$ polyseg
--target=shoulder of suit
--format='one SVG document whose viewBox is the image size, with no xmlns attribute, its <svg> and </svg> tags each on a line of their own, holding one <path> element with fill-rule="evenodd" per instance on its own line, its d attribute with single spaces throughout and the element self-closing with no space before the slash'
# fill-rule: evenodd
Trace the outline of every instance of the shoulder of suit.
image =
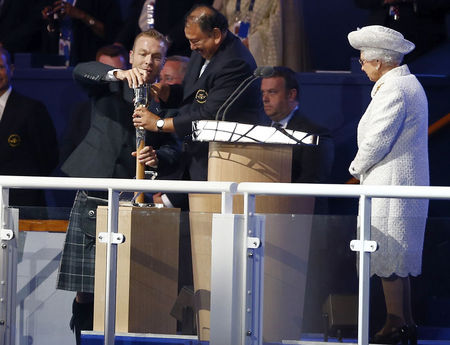
<svg viewBox="0 0 450 345">
<path fill-rule="evenodd" d="M 40 101 L 30 97 L 18 92 L 13 89 L 8 100 L 8 101 L 12 101 L 22 105 L 45 106 L 43 102 Z"/>
</svg>

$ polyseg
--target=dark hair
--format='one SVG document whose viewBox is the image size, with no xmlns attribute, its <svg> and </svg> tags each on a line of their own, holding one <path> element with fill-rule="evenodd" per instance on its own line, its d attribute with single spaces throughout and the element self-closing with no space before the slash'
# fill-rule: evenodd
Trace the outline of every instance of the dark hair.
<svg viewBox="0 0 450 345">
<path fill-rule="evenodd" d="M 11 56 L 10 54 L 5 48 L 1 47 L 0 48 L 0 54 L 3 55 L 6 59 L 6 63 L 9 67 L 12 63 Z"/>
<path fill-rule="evenodd" d="M 281 66 L 275 66 L 274 69 L 274 73 L 269 77 L 267 78 L 272 78 L 279 77 L 283 78 L 285 82 L 285 86 L 286 90 L 290 90 L 295 89 L 297 92 L 296 100 L 298 101 L 299 99 L 299 85 L 296 74 L 293 70 L 287 67 Z"/>
<path fill-rule="evenodd" d="M 202 32 L 208 33 L 212 32 L 214 28 L 218 28 L 222 32 L 227 31 L 228 27 L 228 21 L 224 15 L 213 7 L 208 5 L 202 4 L 197 4 L 186 14 L 185 19 L 185 26 L 189 25 L 192 23 L 197 23 L 199 26 Z M 199 8 L 206 9 L 203 13 L 198 16 L 193 16 L 192 13 Z"/>
<path fill-rule="evenodd" d="M 96 59 L 98 60 L 100 56 L 105 55 L 111 57 L 123 56 L 125 62 L 129 61 L 128 60 L 128 54 L 127 50 L 123 47 L 115 44 L 111 45 L 107 45 L 102 47 L 98 49 L 96 55 Z"/>
</svg>

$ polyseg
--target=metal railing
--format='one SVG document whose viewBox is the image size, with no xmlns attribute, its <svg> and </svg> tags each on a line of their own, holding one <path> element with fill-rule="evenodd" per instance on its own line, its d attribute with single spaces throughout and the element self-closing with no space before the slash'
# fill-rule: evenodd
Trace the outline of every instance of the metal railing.
<svg viewBox="0 0 450 345">
<path fill-rule="evenodd" d="M 450 187 L 400 186 L 374 186 L 323 184 L 256 183 L 248 182 L 238 184 L 231 182 L 167 181 L 160 181 L 111 179 L 35 177 L 11 176 L 0 176 L 0 219 L 2 240 L 7 241 L 10 237 L 10 233 L 6 227 L 5 208 L 8 204 L 8 189 L 13 188 L 107 190 L 108 194 L 108 238 L 106 242 L 107 248 L 107 269 L 105 319 L 105 344 L 113 345 L 115 336 L 115 292 L 117 248 L 114 244 L 113 234 L 117 233 L 117 224 L 119 200 L 118 195 L 120 191 L 132 192 L 136 191 L 153 192 L 161 191 L 187 193 L 220 193 L 222 197 L 221 214 L 232 214 L 233 194 L 244 194 L 244 227 L 249 228 L 249 218 L 255 211 L 255 195 L 288 195 L 360 198 L 360 237 L 350 243 L 351 250 L 360 252 L 359 259 L 359 301 L 358 324 L 358 345 L 368 345 L 369 285 L 369 265 L 370 253 L 376 249 L 376 244 L 369 240 L 370 232 L 371 202 L 373 198 L 405 198 L 450 199 Z M 13 345 L 5 342 L 5 339 L 15 339 L 5 336 L 7 324 L 14 328 L 15 317 L 0 326 L 0 345 Z M 247 325 L 243 321 L 240 326 L 242 336 L 241 345 L 248 344 L 249 340 L 245 331 Z M 259 333 L 253 339 L 252 344 L 262 344 L 262 327 L 258 327 Z M 242 314 L 245 321 L 245 296 L 239 296 Z M 262 296 L 260 296 L 260 305 L 253 309 L 262 312 Z M 247 286 L 242 286 L 241 292 L 245 294 Z M 247 273 L 245 267 L 242 268 L 243 275 Z M 246 256 L 246 249 L 241 255 Z M 244 285 L 247 279 L 242 279 Z"/>
</svg>

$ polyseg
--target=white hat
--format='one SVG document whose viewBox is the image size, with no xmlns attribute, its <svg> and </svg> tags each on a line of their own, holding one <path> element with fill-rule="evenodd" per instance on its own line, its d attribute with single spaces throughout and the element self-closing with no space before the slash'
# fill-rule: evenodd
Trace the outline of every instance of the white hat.
<svg viewBox="0 0 450 345">
<path fill-rule="evenodd" d="M 378 25 L 370 25 L 372 26 L 367 26 L 357 30 L 358 31 L 353 31 L 348 34 L 348 39 L 351 46 L 356 49 L 361 50 L 370 49 L 372 48 L 388 50 L 403 54 L 407 54 L 412 51 L 415 47 L 413 43 L 405 39 L 402 34 L 392 29 Z"/>
</svg>

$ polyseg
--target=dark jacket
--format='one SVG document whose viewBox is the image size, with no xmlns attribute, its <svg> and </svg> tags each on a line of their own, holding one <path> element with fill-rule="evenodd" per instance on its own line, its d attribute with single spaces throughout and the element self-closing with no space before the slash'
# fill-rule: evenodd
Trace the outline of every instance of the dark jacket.
<svg viewBox="0 0 450 345">
<path fill-rule="evenodd" d="M 38 101 L 22 95 L 13 90 L 8 98 L 0 124 L 0 175 L 49 176 L 58 164 L 58 149 L 56 132 L 51 118 L 44 104 Z M 17 206 L 44 206 L 46 201 L 42 190 L 11 189 L 10 194 L 10 204 Z"/>
<path fill-rule="evenodd" d="M 135 176 L 135 159 L 130 153 L 136 150 L 135 131 L 132 120 L 134 91 L 124 82 L 104 82 L 103 78 L 112 67 L 96 62 L 79 64 L 74 70 L 74 78 L 86 88 L 93 99 L 93 108 L 90 128 L 86 136 L 62 166 L 62 171 L 73 177 L 131 178 Z M 146 137 L 146 145 L 151 146 L 157 150 L 158 160 L 158 173 L 161 178 L 172 170 L 173 166 L 176 166 L 180 151 L 180 144 L 173 135 L 165 133 L 149 133 Z M 150 109 L 156 112 L 155 108 Z"/>
<path fill-rule="evenodd" d="M 334 143 L 327 130 L 316 125 L 306 118 L 297 110 L 288 123 L 286 128 L 319 135 L 319 143 L 317 146 L 301 145 L 294 146 L 293 151 L 292 176 L 292 182 L 297 183 L 326 183 L 330 176 L 334 159 Z"/>
<path fill-rule="evenodd" d="M 182 85 L 172 85 L 168 102 L 162 106 L 179 108 L 178 114 L 174 119 L 174 125 L 177 135 L 181 138 L 186 139 L 186 147 L 188 154 L 188 166 L 191 180 L 207 180 L 208 143 L 190 142 L 190 137 L 192 130 L 192 120 L 214 120 L 218 109 L 241 82 L 250 76 L 256 68 L 256 64 L 248 49 L 244 46 L 240 40 L 230 32 L 227 32 L 227 36 L 211 60 L 200 78 L 198 78 L 204 60 L 196 51 L 192 53 L 184 80 Z M 261 98 L 258 83 L 253 83 L 241 96 L 228 111 L 226 120 L 236 122 L 257 124 L 261 123 Z"/>
</svg>

